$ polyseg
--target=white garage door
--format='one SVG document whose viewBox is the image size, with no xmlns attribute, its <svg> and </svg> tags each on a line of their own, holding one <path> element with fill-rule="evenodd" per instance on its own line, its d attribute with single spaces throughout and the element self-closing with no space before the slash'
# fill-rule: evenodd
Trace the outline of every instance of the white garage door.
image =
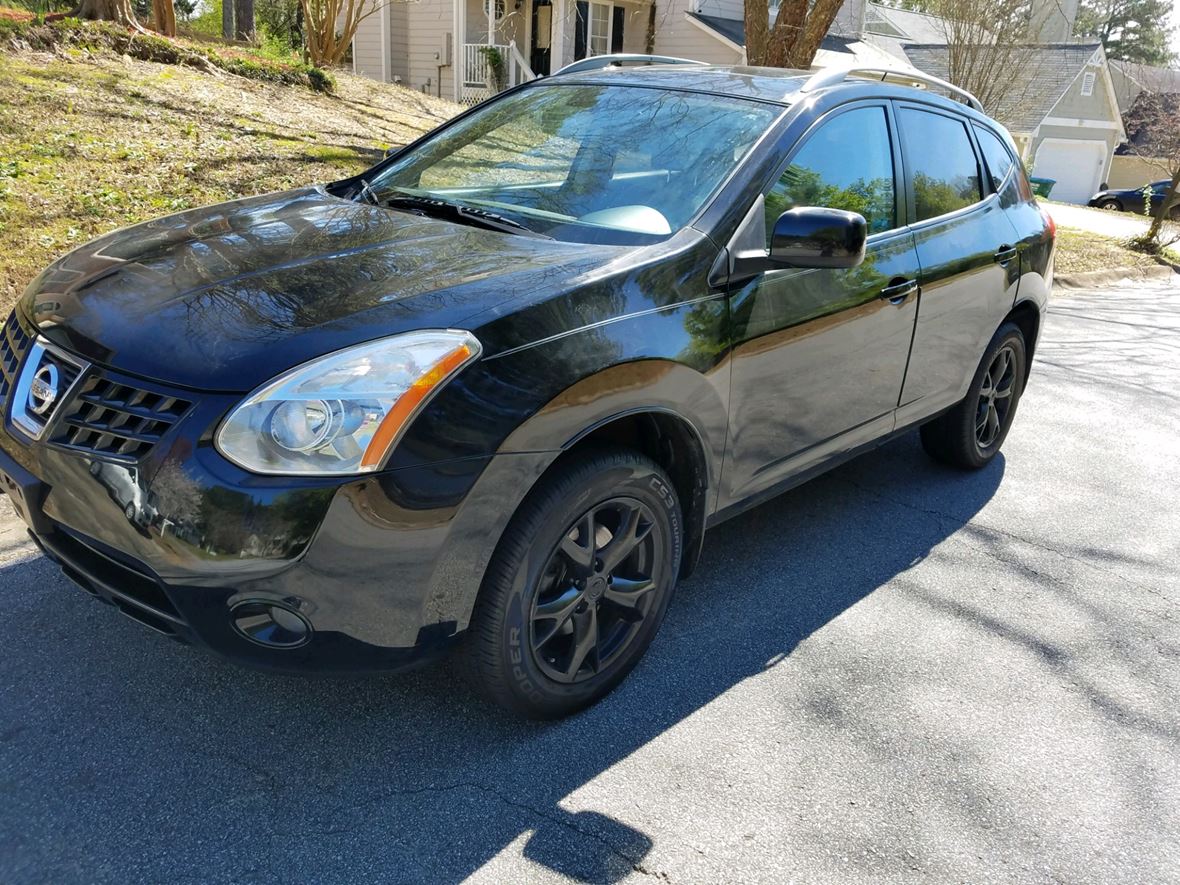
<svg viewBox="0 0 1180 885">
<path fill-rule="evenodd" d="M 1034 176 L 1055 179 L 1057 183 L 1051 193 L 1051 198 L 1059 201 L 1085 204 L 1099 188 L 1101 176 L 1106 164 L 1107 152 L 1106 142 L 1045 138 L 1038 148 L 1034 165 Z"/>
</svg>

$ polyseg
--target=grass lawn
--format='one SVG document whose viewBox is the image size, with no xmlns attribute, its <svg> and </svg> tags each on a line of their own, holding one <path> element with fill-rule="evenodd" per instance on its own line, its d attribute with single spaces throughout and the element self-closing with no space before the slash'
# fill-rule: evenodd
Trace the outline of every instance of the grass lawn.
<svg viewBox="0 0 1180 885">
<path fill-rule="evenodd" d="M 340 73 L 335 96 L 321 95 L 302 86 L 268 84 L 221 72 L 212 74 L 185 67 L 67 49 L 64 55 L 30 52 L 0 52 L 0 313 L 5 313 L 31 279 L 49 262 L 74 246 L 110 230 L 175 211 L 249 195 L 345 177 L 375 162 L 389 145 L 406 143 L 459 111 L 458 105 L 411 90 Z"/>
<path fill-rule="evenodd" d="M 1137 268 L 1154 266 L 1159 263 L 1153 256 L 1132 249 L 1122 240 L 1072 228 L 1058 227 L 1055 263 L 1055 273 L 1060 275 L 1119 268 Z M 1175 263 L 1180 264 L 1180 253 L 1172 250 L 1165 256 Z"/>
<path fill-rule="evenodd" d="M 1058 274 L 1082 274 L 1089 270 L 1111 270 L 1115 268 L 1147 268 L 1159 263 L 1155 258 L 1130 248 L 1125 241 L 1073 228 L 1057 228 L 1057 251 L 1053 270 Z M 1166 254 L 1171 262 L 1180 264 L 1180 254 L 1173 250 Z"/>
</svg>

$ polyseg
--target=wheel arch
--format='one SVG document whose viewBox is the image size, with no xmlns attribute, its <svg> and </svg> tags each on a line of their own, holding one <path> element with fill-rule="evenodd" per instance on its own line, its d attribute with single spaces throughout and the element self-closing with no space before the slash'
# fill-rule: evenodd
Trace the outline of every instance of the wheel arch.
<svg viewBox="0 0 1180 885">
<path fill-rule="evenodd" d="M 704 373 L 683 363 L 664 359 L 645 359 L 615 365 L 585 377 L 558 394 L 512 434 L 501 451 L 554 451 L 558 454 L 533 484 L 559 468 L 567 455 L 591 447 L 609 445 L 630 447 L 650 457 L 667 472 L 680 499 L 685 525 L 685 541 L 681 577 L 690 575 L 699 554 L 707 516 L 716 496 L 728 422 L 728 409 L 722 387 L 728 375 L 723 366 Z"/>
<path fill-rule="evenodd" d="M 1011 322 L 1019 328 L 1024 338 L 1026 351 L 1025 370 L 1025 379 L 1027 383 L 1042 323 L 1042 308 L 1033 299 L 1029 298 L 1017 302 L 1013 308 L 1005 317 L 1001 325 Z"/>
<path fill-rule="evenodd" d="M 577 434 L 563 446 L 563 456 L 602 446 L 623 446 L 640 452 L 653 460 L 668 474 L 679 499 L 685 526 L 684 551 L 680 569 L 680 578 L 688 577 L 695 567 L 703 541 L 707 511 L 707 495 L 709 488 L 709 463 L 704 441 L 698 428 L 682 415 L 663 407 L 637 407 L 603 420 Z"/>
</svg>

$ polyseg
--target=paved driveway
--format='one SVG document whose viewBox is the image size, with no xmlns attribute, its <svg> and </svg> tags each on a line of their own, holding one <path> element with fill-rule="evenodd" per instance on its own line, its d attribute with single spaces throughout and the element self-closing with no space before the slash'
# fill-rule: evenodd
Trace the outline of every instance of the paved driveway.
<svg viewBox="0 0 1180 885">
<path fill-rule="evenodd" d="M 2 524 L 9 560 L 0 570 L 0 882 L 260 881 L 505 882 L 552 880 L 699 882 L 982 880 L 1161 882 L 1180 876 L 1180 291 L 1140 288 L 1057 299 L 1030 388 L 1003 456 L 981 474 L 963 475 L 930 464 L 909 436 L 712 532 L 700 573 L 683 586 L 656 645 L 629 681 L 598 708 L 560 724 L 526 724 L 488 710 L 437 670 L 361 681 L 307 680 L 250 673 L 162 640 L 85 597 L 40 558 L 18 558 L 11 522 Z"/>
<path fill-rule="evenodd" d="M 1058 226 L 1084 230 L 1114 238 L 1127 239 L 1147 232 L 1150 224 L 1149 217 L 1127 212 L 1119 212 L 1065 204 L 1045 202 L 1045 206 Z M 1167 222 L 1169 229 L 1176 227 L 1171 222 Z"/>
</svg>

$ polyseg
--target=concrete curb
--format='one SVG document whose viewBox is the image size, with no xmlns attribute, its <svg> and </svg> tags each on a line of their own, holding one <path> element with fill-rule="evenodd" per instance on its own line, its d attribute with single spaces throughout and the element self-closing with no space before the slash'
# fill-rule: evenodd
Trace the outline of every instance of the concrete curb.
<svg viewBox="0 0 1180 885">
<path fill-rule="evenodd" d="M 1170 265 L 1150 265 L 1143 267 L 1126 267 L 1054 276 L 1054 285 L 1064 288 L 1094 288 L 1114 285 L 1124 280 L 1166 279 L 1172 277 L 1177 273 L 1177 269 Z"/>
</svg>

